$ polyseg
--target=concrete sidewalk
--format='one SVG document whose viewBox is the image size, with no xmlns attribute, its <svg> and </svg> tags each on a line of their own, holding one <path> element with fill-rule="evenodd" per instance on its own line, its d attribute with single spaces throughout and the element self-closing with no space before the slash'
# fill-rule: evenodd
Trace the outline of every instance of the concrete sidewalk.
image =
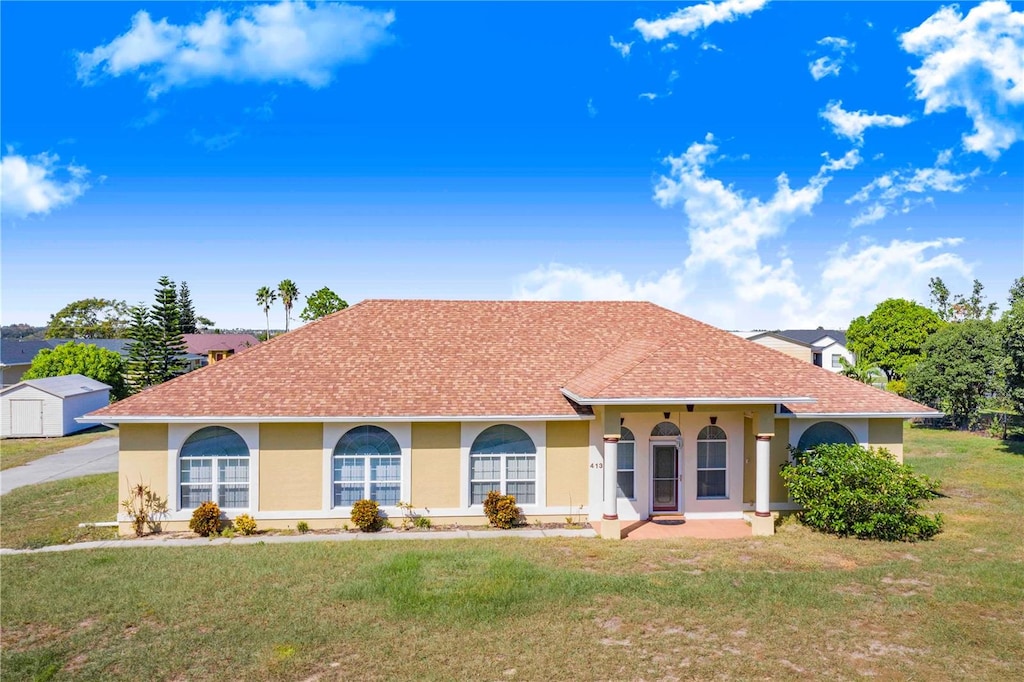
<svg viewBox="0 0 1024 682">
<path fill-rule="evenodd" d="M 71 478 L 93 474 L 116 472 L 118 468 L 118 438 L 116 435 L 71 448 L 34 461 L 22 466 L 12 468 L 0 472 L 0 496 L 20 487 L 55 480 Z"/>
<path fill-rule="evenodd" d="M 34 549 L 0 549 L 0 556 L 95 549 L 155 547 L 180 547 L 298 543 L 307 542 L 434 540 L 512 538 L 542 538 L 551 537 L 574 538 L 595 538 L 598 534 L 591 528 L 578 529 L 464 530 L 442 531 L 383 531 L 376 533 L 363 533 L 345 532 L 333 534 L 265 535 L 246 536 L 230 538 L 176 538 L 154 535 L 143 538 L 86 542 L 63 545 L 56 545 Z"/>
</svg>

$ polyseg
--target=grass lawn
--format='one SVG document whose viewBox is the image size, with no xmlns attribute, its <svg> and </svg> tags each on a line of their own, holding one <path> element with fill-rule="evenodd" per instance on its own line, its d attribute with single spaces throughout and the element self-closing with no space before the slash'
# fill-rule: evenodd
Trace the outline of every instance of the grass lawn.
<svg viewBox="0 0 1024 682">
<path fill-rule="evenodd" d="M 106 473 L 48 482 L 14 489 L 0 498 L 0 547 L 31 548 L 71 542 L 115 538 L 117 529 L 103 528 L 82 529 L 77 526 L 80 522 L 115 521 L 118 510 L 117 490 L 118 482 L 117 473 Z"/>
<path fill-rule="evenodd" d="M 947 528 L 935 541 L 913 544 L 839 540 L 787 522 L 775 537 L 724 541 L 677 540 L 617 543 L 597 540 L 522 540 L 363 542 L 89 551 L 2 557 L 2 667 L 4 679 L 322 679 L 508 680 L 832 678 L 1009 680 L 1024 678 L 1024 549 L 1020 533 L 1024 502 L 1024 448 L 964 434 L 909 430 L 906 459 L 920 471 L 942 479 L 946 496 L 930 504 L 947 517 Z M 12 522 L 5 503 L 3 526 Z"/>
<path fill-rule="evenodd" d="M 117 430 L 101 425 L 97 425 L 81 432 L 68 436 L 57 438 L 11 438 L 0 440 L 0 470 L 16 467 L 75 446 L 82 445 L 106 437 L 117 436 Z"/>
</svg>

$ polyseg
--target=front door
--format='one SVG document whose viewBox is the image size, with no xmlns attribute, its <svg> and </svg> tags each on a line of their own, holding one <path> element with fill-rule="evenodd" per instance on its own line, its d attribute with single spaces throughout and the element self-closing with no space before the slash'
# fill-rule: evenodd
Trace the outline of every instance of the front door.
<svg viewBox="0 0 1024 682">
<path fill-rule="evenodd" d="M 679 484 L 678 457 L 678 450 L 676 444 L 665 444 L 653 443 L 652 448 L 652 478 L 653 500 L 652 507 L 654 512 L 679 512 L 678 495 Z"/>
</svg>

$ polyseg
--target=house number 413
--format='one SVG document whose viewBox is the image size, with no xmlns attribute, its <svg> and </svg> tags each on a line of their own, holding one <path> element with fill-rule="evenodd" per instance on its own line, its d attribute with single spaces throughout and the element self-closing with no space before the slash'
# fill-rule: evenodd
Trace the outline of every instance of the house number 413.
<svg viewBox="0 0 1024 682">
<path fill-rule="evenodd" d="M 595 469 L 603 469 L 603 463 L 600 462 L 590 463 L 590 468 Z"/>
</svg>

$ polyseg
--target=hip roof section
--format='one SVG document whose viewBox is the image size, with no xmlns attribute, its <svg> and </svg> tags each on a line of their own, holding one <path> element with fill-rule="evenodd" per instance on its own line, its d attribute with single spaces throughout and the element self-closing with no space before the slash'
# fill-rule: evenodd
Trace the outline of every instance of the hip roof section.
<svg viewBox="0 0 1024 682">
<path fill-rule="evenodd" d="M 241 352 L 233 357 L 152 388 L 93 413 L 90 417 L 117 422 L 117 418 L 346 418 L 351 417 L 468 418 L 485 416 L 575 418 L 590 416 L 590 408 L 568 399 L 562 389 L 590 404 L 681 398 L 709 401 L 786 402 L 786 398 L 807 400 L 788 404 L 793 413 L 935 413 L 926 407 L 840 376 L 645 301 L 579 302 L 368 300 Z"/>
</svg>

